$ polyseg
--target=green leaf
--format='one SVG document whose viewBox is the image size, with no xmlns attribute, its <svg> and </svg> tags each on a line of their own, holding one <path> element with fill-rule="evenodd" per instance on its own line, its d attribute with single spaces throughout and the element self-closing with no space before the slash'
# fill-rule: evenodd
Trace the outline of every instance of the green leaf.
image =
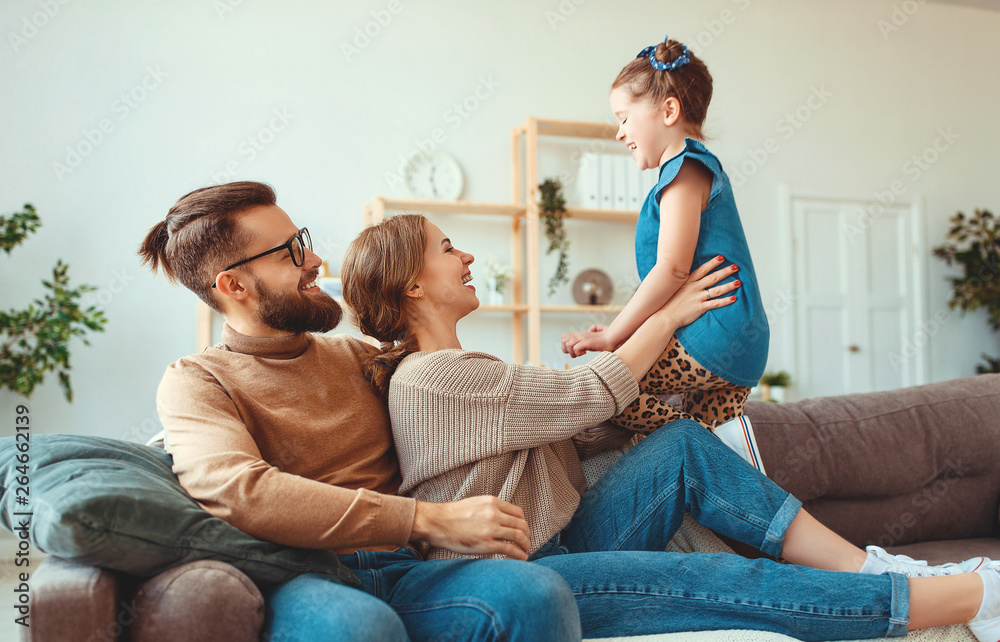
<svg viewBox="0 0 1000 642">
<path fill-rule="evenodd" d="M 566 201 L 562 193 L 562 185 L 559 179 L 546 179 L 538 186 L 540 194 L 539 206 L 548 243 L 546 255 L 558 251 L 558 262 L 556 270 L 548 282 L 549 295 L 554 294 L 559 284 L 564 283 L 569 283 L 568 270 L 568 250 L 569 244 L 564 226 L 565 208 Z"/>
<path fill-rule="evenodd" d="M 72 389 L 70 384 L 69 341 L 74 336 L 84 337 L 88 331 L 103 332 L 107 321 L 103 312 L 91 305 L 85 312 L 80 309 L 80 298 L 84 292 L 96 290 L 94 286 L 82 285 L 74 289 L 69 287 L 68 265 L 60 259 L 52 270 L 52 281 L 42 280 L 43 288 L 50 291 L 26 309 L 0 312 L 0 337 L 6 337 L 0 357 L 0 385 L 29 398 L 37 385 L 43 382 L 46 373 L 55 371 L 67 401 L 72 402 Z M 40 226 L 40 220 L 31 204 L 26 204 L 23 212 L 13 214 L 9 217 L 0 216 L 0 247 L 7 252 Z M 85 346 L 90 344 L 84 339 Z"/>
</svg>

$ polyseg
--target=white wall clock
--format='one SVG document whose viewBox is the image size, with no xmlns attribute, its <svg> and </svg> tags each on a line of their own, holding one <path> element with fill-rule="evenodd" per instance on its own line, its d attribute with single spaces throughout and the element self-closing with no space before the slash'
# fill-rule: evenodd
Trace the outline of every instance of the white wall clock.
<svg viewBox="0 0 1000 642">
<path fill-rule="evenodd" d="M 437 150 L 429 154 L 416 154 L 411 158 L 404 175 L 405 183 L 412 197 L 423 199 L 458 200 L 462 193 L 464 185 L 463 173 L 457 161 L 450 154 Z"/>
</svg>

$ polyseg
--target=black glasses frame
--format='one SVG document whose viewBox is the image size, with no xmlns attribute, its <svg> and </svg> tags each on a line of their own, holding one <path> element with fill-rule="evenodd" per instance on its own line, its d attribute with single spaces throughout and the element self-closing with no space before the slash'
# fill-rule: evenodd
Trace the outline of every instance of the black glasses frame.
<svg viewBox="0 0 1000 642">
<path fill-rule="evenodd" d="M 283 244 L 271 249 L 235 263 L 225 268 L 223 272 L 279 251 L 287 249 L 294 265 L 299 268 L 303 265 L 305 257 L 305 250 L 312 250 L 311 236 L 305 226 Z M 303 249 L 301 258 L 297 259 L 293 246 L 296 240 Z M 216 288 L 217 284 L 213 282 L 212 287 Z"/>
</svg>

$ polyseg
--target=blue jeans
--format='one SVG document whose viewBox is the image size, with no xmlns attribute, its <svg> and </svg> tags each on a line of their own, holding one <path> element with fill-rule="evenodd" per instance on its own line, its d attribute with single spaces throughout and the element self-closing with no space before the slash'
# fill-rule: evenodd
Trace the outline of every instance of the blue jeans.
<svg viewBox="0 0 1000 642">
<path fill-rule="evenodd" d="M 785 531 L 802 504 L 742 460 L 704 428 L 691 420 L 677 420 L 655 431 L 615 463 L 584 497 L 570 524 L 532 557 L 536 564 L 556 571 L 569 583 L 577 600 L 585 638 L 702 630 L 751 629 L 777 632 L 804 640 L 836 640 L 905 635 L 908 622 L 909 585 L 903 575 L 866 575 L 825 571 L 726 554 L 683 554 L 662 552 L 678 528 L 687 509 L 698 523 L 775 556 L 780 555 Z"/>
<path fill-rule="evenodd" d="M 580 618 L 573 593 L 558 574 L 542 566 L 513 560 L 423 560 L 409 548 L 391 552 L 359 551 L 339 558 L 362 582 L 361 591 L 314 575 L 302 575 L 275 588 L 266 595 L 267 611 L 263 642 L 328 642 L 352 641 L 391 642 L 411 640 L 529 640 L 548 641 L 581 640 Z"/>
</svg>

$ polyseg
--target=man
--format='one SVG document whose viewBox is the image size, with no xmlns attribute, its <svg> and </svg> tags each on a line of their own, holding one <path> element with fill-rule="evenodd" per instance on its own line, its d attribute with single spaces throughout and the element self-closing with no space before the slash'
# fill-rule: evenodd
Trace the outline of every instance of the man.
<svg viewBox="0 0 1000 642">
<path fill-rule="evenodd" d="M 157 406 L 180 482 L 205 509 L 255 537 L 290 546 L 333 549 L 361 582 L 361 590 L 313 575 L 303 575 L 269 592 L 266 628 L 271 640 L 580 639 L 580 622 L 574 596 L 563 578 L 539 564 L 526 564 L 527 524 L 520 509 L 494 497 L 478 497 L 438 505 L 396 495 L 401 480 L 385 403 L 373 394 L 359 365 L 368 345 L 346 336 L 315 336 L 333 329 L 342 318 L 339 305 L 315 285 L 322 259 L 312 252 L 308 230 L 297 228 L 276 202 L 272 188 L 257 182 L 238 182 L 197 190 L 181 198 L 148 234 L 139 251 L 145 263 L 185 285 L 226 318 L 221 344 L 170 365 L 158 389 Z M 422 561 L 409 543 L 418 540 L 461 553 L 504 554 L 515 559 Z"/>
</svg>

